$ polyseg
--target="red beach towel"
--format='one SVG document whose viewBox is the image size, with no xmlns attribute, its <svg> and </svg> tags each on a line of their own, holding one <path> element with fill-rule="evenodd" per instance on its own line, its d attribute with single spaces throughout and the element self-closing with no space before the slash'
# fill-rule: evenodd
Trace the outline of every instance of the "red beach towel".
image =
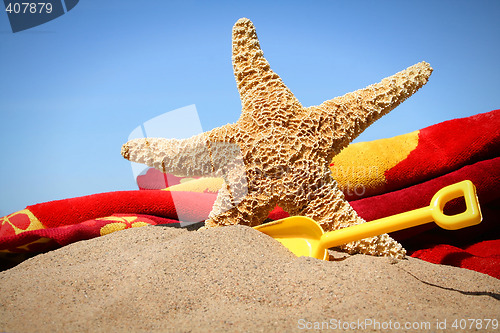
<svg viewBox="0 0 500 333">
<path fill-rule="evenodd" d="M 18 253 L 44 251 L 66 245 L 79 240 L 88 239 L 124 229 L 137 226 L 164 224 L 179 224 L 178 215 L 182 216 L 185 222 L 197 222 L 205 220 L 212 207 L 216 194 L 189 192 L 184 193 L 176 192 L 174 197 L 172 192 L 160 190 L 151 190 L 147 191 L 121 191 L 97 194 L 81 197 L 48 202 L 30 206 L 23 210 L 1 218 L 0 241 L 0 251 Z"/>
</svg>

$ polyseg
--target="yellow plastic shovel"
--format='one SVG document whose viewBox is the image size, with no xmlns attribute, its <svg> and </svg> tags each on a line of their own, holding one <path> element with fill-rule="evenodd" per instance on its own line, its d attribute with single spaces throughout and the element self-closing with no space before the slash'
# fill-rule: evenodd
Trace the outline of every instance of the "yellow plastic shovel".
<svg viewBox="0 0 500 333">
<path fill-rule="evenodd" d="M 256 229 L 276 239 L 298 256 L 308 256 L 328 261 L 328 255 L 327 249 L 353 241 L 388 233 L 435 221 L 438 226 L 445 229 L 454 230 L 481 223 L 482 218 L 475 187 L 471 181 L 466 180 L 443 188 L 434 195 L 429 206 L 349 227 L 325 233 L 320 225 L 311 218 L 300 216 L 294 216 L 254 227 Z M 466 208 L 464 212 L 454 215 L 444 215 L 443 210 L 446 203 L 461 196 L 465 198 Z"/>
</svg>

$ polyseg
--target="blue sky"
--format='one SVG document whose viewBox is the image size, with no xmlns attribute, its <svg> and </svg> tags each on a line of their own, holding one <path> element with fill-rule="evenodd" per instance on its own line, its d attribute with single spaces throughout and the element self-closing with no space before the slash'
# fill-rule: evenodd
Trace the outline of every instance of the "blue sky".
<svg viewBox="0 0 500 333">
<path fill-rule="evenodd" d="M 35 203 L 102 192 L 137 189 L 129 163 L 120 156 L 120 148 L 137 126 L 168 111 L 195 104 L 202 127 L 206 130 L 238 120 L 241 107 L 232 71 L 231 58 L 231 28 L 239 17 L 248 17 L 254 22 L 265 55 L 272 67 L 305 106 L 319 104 L 323 101 L 369 85 L 425 59 L 435 69 L 429 83 L 413 96 L 362 134 L 357 141 L 371 140 L 399 135 L 449 119 L 463 117 L 500 108 L 500 19 L 500 1 L 267 1 L 225 2 L 93 0 L 80 0 L 79 4 L 67 14 L 45 24 L 22 32 L 12 33 L 5 12 L 0 13 L 0 141 L 3 147 L 0 159 L 0 217 Z"/>
</svg>

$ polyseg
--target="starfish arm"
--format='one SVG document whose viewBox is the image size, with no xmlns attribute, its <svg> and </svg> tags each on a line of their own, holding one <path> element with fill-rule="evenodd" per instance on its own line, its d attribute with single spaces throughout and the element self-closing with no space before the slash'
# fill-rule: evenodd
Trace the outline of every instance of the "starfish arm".
<svg viewBox="0 0 500 333">
<path fill-rule="evenodd" d="M 209 217 L 205 222 L 205 227 L 215 227 L 240 224 L 254 226 L 261 224 L 262 222 L 275 207 L 276 203 L 268 197 L 264 200 L 263 195 L 247 195 L 237 204 L 233 206 L 233 201 L 232 196 L 227 188 L 223 187 L 219 192 L 215 203 Z"/>
<path fill-rule="evenodd" d="M 427 62 L 421 62 L 410 67 L 394 75 L 384 79 L 380 82 L 367 87 L 324 102 L 321 105 L 307 108 L 308 112 L 318 115 L 328 123 L 336 134 L 332 138 L 336 147 L 336 153 L 346 146 L 363 131 L 374 122 L 392 110 L 413 94 L 427 82 L 433 70 Z"/>
<path fill-rule="evenodd" d="M 242 155 L 239 146 L 233 143 L 235 127 L 232 123 L 214 129 L 208 132 L 197 135 L 187 139 L 145 138 L 133 139 L 122 146 L 122 156 L 133 162 L 142 163 L 166 173 L 170 173 L 182 176 L 195 177 L 208 175 L 223 168 Z"/>
<path fill-rule="evenodd" d="M 343 192 L 338 189 L 336 182 L 323 185 L 307 205 L 300 213 L 300 215 L 308 216 L 318 222 L 322 227 L 325 232 L 339 229 L 367 222 L 359 216 L 345 199 Z M 340 248 L 349 253 L 360 253 L 379 256 L 389 256 L 397 258 L 404 258 L 406 252 L 400 244 L 394 240 L 387 234 L 368 238 L 342 245 Z"/>
<path fill-rule="evenodd" d="M 235 124 L 226 124 L 226 125 L 218 127 L 215 128 L 207 132 L 205 132 L 207 139 L 211 142 L 218 142 L 235 143 L 235 136 L 237 135 L 238 129 L 237 125 Z"/>
<path fill-rule="evenodd" d="M 222 186 L 218 191 L 217 196 L 211 211 L 209 214 L 209 219 L 214 218 L 223 213 L 233 208 L 234 208 L 232 198 L 230 193 L 229 188 L 225 181 Z"/>
<path fill-rule="evenodd" d="M 301 107 L 299 102 L 277 74 L 271 70 L 270 66 L 261 49 L 254 25 L 250 20 L 243 18 L 237 21 L 233 28 L 232 37 L 232 54 L 233 68 L 238 89 L 242 103 L 242 118 L 249 113 L 258 113 L 265 109 L 268 111 L 279 109 L 280 103 L 282 108 L 286 104 Z"/>
<path fill-rule="evenodd" d="M 223 176 L 224 180 L 224 186 L 219 190 L 218 195 L 208 219 L 205 223 L 206 227 L 220 226 L 238 224 L 243 224 L 253 226 L 260 224 L 266 218 L 269 213 L 276 205 L 276 198 L 263 190 L 248 182 L 249 175 L 247 174 L 245 166 L 241 160 L 237 160 L 229 166 Z"/>
<path fill-rule="evenodd" d="M 187 139 L 146 138 L 133 139 L 123 145 L 121 152 L 123 157 L 133 162 L 142 163 L 155 168 L 165 173 L 171 173 L 180 176 L 201 176 L 209 174 L 213 172 L 213 166 L 210 158 L 209 147 L 205 134 L 203 133 Z"/>
</svg>

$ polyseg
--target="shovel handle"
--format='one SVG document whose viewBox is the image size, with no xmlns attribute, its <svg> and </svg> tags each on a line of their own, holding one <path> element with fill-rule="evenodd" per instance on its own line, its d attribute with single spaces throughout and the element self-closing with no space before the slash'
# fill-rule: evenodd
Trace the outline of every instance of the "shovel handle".
<svg viewBox="0 0 500 333">
<path fill-rule="evenodd" d="M 474 184 L 469 179 L 461 182 L 448 186 L 438 191 L 432 198 L 430 206 L 432 210 L 432 218 L 442 229 L 454 230 L 477 224 L 482 221 L 482 216 Z M 458 197 L 463 197 L 466 205 L 466 209 L 464 212 L 454 215 L 445 215 L 443 210 L 446 203 Z"/>
<path fill-rule="evenodd" d="M 454 230 L 477 224 L 481 222 L 482 218 L 476 193 L 475 187 L 472 182 L 468 180 L 467 180 L 445 187 L 438 191 L 433 197 L 429 206 L 353 226 L 325 233 L 321 237 L 320 244 L 326 248 L 333 247 L 354 241 L 400 230 L 435 221 L 438 226 L 445 229 Z M 445 215 L 443 210 L 446 203 L 461 196 L 465 198 L 466 208 L 464 212 L 454 215 Z"/>
</svg>

